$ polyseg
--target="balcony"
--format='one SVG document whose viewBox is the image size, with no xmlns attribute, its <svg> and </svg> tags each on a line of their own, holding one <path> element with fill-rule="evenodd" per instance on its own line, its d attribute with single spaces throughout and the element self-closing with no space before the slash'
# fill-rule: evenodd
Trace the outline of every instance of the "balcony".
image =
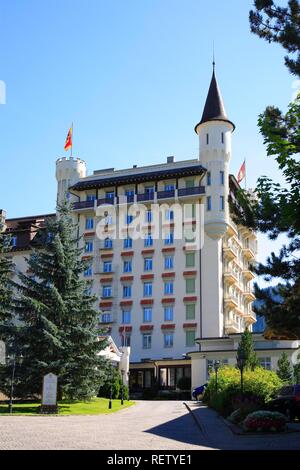
<svg viewBox="0 0 300 470">
<path fill-rule="evenodd" d="M 88 209 L 94 208 L 95 201 L 94 200 L 90 200 L 88 201 L 84 201 L 74 202 L 73 205 L 73 210 L 76 211 Z"/>
<path fill-rule="evenodd" d="M 231 261 L 236 258 L 237 258 L 237 252 L 235 248 L 231 245 L 224 245 L 223 250 L 224 257 L 230 261 Z"/>
<path fill-rule="evenodd" d="M 203 186 L 197 186 L 195 187 L 178 189 L 178 196 L 179 198 L 184 197 L 197 196 L 206 194 L 205 193 L 205 187 Z"/>
<path fill-rule="evenodd" d="M 251 302 L 255 300 L 255 296 L 251 290 L 247 290 L 243 292 L 243 295 L 246 301 Z"/>
<path fill-rule="evenodd" d="M 157 192 L 157 199 L 174 199 L 175 197 L 175 189 L 171 190 L 169 190 L 161 191 Z"/>
<path fill-rule="evenodd" d="M 224 302 L 225 306 L 228 310 L 232 310 L 233 309 L 238 308 L 238 299 L 229 295 L 228 295 L 224 298 Z"/>
<path fill-rule="evenodd" d="M 248 269 L 244 269 L 242 272 L 243 276 L 249 281 L 253 280 L 255 278 L 255 274 L 251 271 Z"/>
<path fill-rule="evenodd" d="M 238 280 L 234 273 L 229 271 L 225 271 L 227 272 L 224 272 L 224 280 L 229 286 L 234 284 L 239 282 L 238 281 Z"/>
<path fill-rule="evenodd" d="M 256 315 L 253 311 L 249 311 L 245 313 L 244 316 L 245 321 L 247 324 L 251 324 L 256 322 Z"/>
<path fill-rule="evenodd" d="M 137 194 L 137 202 L 146 201 L 153 201 L 155 197 L 155 192 L 153 191 L 154 192 L 150 191 L 152 192 L 141 193 L 143 194 Z"/>
<path fill-rule="evenodd" d="M 236 224 L 231 220 L 230 219 L 230 224 L 229 222 L 227 233 L 229 237 L 236 236 L 237 238 L 238 234 L 238 229 Z"/>
<path fill-rule="evenodd" d="M 105 198 L 97 199 L 97 206 L 102 205 L 114 205 L 115 203 L 115 197 L 107 197 L 109 198 Z"/>
<path fill-rule="evenodd" d="M 255 254 L 252 248 L 245 246 L 247 247 L 243 247 L 243 253 L 245 257 L 249 260 L 254 260 L 255 258 Z"/>
<path fill-rule="evenodd" d="M 227 334 L 234 333 L 238 333 L 240 332 L 240 328 L 239 323 L 231 319 L 227 319 L 226 321 L 225 319 L 225 329 Z"/>
</svg>

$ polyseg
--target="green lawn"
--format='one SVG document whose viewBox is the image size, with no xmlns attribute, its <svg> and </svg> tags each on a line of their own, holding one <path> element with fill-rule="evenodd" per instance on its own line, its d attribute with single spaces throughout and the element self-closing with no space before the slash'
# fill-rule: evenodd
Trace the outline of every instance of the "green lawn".
<svg viewBox="0 0 300 470">
<path fill-rule="evenodd" d="M 59 402 L 59 415 L 91 415 L 111 413 L 128 407 L 135 403 L 131 401 L 125 401 L 122 406 L 120 400 L 112 400 L 112 409 L 108 409 L 109 400 L 105 398 L 95 398 L 88 402 L 78 402 L 76 401 L 72 402 L 65 400 Z M 41 403 L 15 403 L 13 406 L 13 415 L 38 415 L 38 409 Z M 8 414 L 8 405 L 1 403 L 0 406 L 0 414 Z"/>
</svg>

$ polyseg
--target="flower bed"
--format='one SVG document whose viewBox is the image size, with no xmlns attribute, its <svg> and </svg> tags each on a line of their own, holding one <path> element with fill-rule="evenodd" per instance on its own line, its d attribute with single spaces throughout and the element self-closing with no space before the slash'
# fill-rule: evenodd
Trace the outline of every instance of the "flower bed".
<svg viewBox="0 0 300 470">
<path fill-rule="evenodd" d="M 257 411 L 249 414 L 246 418 L 243 423 L 243 428 L 245 431 L 264 432 L 268 431 L 271 432 L 283 432 L 286 428 L 286 417 L 282 414 L 277 412 L 265 411 Z"/>
</svg>

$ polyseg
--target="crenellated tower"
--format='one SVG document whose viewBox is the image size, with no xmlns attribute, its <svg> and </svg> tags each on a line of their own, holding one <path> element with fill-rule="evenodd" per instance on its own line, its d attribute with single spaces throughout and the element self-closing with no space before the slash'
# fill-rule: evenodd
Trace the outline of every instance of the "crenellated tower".
<svg viewBox="0 0 300 470">
<path fill-rule="evenodd" d="M 74 157 L 67 158 L 65 157 L 57 159 L 56 164 L 57 193 L 57 203 L 59 203 L 65 196 L 68 192 L 69 187 L 77 182 L 82 178 L 86 177 L 87 170 L 85 161 L 78 158 L 72 158 Z"/>
</svg>

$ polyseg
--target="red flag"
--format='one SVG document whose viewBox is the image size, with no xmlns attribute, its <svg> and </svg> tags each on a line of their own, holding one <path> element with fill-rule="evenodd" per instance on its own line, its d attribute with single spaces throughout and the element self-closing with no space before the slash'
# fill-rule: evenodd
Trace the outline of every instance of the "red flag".
<svg viewBox="0 0 300 470">
<path fill-rule="evenodd" d="M 245 159 L 238 173 L 237 178 L 237 182 L 239 183 L 245 178 L 246 174 L 246 164 Z"/>
<path fill-rule="evenodd" d="M 67 137 L 65 143 L 64 150 L 66 151 L 70 149 L 71 147 L 72 149 L 72 127 L 71 127 L 68 132 Z"/>
</svg>

